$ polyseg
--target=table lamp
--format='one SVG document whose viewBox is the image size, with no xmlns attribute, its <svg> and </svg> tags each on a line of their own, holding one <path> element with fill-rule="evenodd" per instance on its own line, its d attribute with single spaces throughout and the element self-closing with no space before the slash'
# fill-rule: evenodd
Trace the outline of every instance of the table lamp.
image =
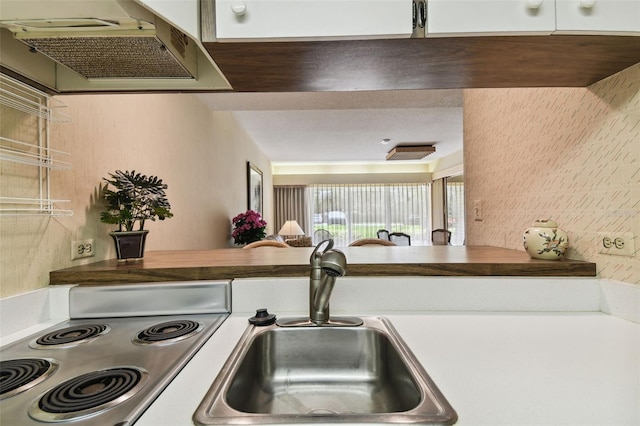
<svg viewBox="0 0 640 426">
<path fill-rule="evenodd" d="M 293 236 L 297 238 L 298 236 L 305 235 L 304 231 L 302 229 L 299 225 L 296 220 L 287 220 L 281 228 L 278 235 L 285 236 Z"/>
</svg>

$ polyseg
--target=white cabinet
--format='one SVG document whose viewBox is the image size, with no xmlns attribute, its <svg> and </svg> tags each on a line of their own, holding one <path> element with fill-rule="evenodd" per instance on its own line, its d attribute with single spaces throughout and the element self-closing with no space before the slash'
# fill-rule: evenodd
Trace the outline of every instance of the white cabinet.
<svg viewBox="0 0 640 426">
<path fill-rule="evenodd" d="M 415 9 L 420 11 L 425 2 L 416 0 L 215 0 L 215 40 L 220 42 L 249 41 L 335 40 L 346 39 L 407 38 L 412 35 Z M 425 32 L 427 37 L 526 35 L 572 34 L 607 34 L 640 35 L 640 0 L 426 0 L 426 19 Z"/>
<path fill-rule="evenodd" d="M 556 0 L 557 33 L 563 34 L 605 34 L 640 35 L 640 0 Z"/>
<path fill-rule="evenodd" d="M 412 33 L 412 0 L 215 0 L 215 31 L 217 41 L 248 41 L 307 40 L 370 39 L 377 38 L 409 38 Z"/>
<path fill-rule="evenodd" d="M 426 29 L 427 37 L 440 37 L 483 35 L 540 35 L 551 34 L 555 29 L 555 0 L 427 0 L 427 22 Z"/>
<path fill-rule="evenodd" d="M 178 28 L 196 40 L 199 39 L 199 22 L 198 20 L 199 4 L 198 0 L 136 0 L 153 11 L 156 14 L 160 16 L 172 25 Z"/>
<path fill-rule="evenodd" d="M 439 37 L 486 35 L 526 35 L 565 34 L 607 34 L 640 35 L 640 0 L 427 0 L 427 22 L 426 29 L 427 37 Z"/>
</svg>

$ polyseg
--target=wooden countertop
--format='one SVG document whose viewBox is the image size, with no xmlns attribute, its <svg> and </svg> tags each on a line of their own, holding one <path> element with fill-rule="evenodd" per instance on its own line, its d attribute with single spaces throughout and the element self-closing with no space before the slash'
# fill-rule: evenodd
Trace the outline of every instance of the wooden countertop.
<svg viewBox="0 0 640 426">
<path fill-rule="evenodd" d="M 309 258 L 314 248 L 281 248 L 265 247 L 256 249 L 244 250 L 235 248 L 197 251 L 151 251 L 146 253 L 143 261 L 119 263 L 114 259 L 50 272 L 50 285 L 75 284 L 87 285 L 147 282 L 207 280 L 224 280 L 236 278 L 267 277 L 288 277 L 309 276 Z M 519 276 L 596 277 L 596 263 L 566 259 L 551 261 L 531 259 L 525 252 L 488 246 L 418 246 L 402 247 L 365 246 L 340 248 L 345 253 L 348 263 L 347 276 Z"/>
</svg>

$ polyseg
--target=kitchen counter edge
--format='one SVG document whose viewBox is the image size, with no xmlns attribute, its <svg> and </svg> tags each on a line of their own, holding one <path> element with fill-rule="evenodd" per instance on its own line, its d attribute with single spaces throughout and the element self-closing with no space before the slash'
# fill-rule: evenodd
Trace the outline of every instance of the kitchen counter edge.
<svg viewBox="0 0 640 426">
<path fill-rule="evenodd" d="M 307 276 L 309 272 L 309 258 L 313 247 L 287 249 L 263 248 L 250 250 L 232 249 L 161 251 L 149 251 L 141 261 L 122 262 L 112 259 L 50 272 L 50 285 L 75 284 L 85 285 L 112 284 L 136 282 L 158 282 L 204 280 L 223 280 L 241 278 L 282 277 L 298 277 Z M 485 246 L 432 246 L 392 247 L 351 247 L 341 248 L 348 258 L 348 276 L 520 276 L 543 277 L 596 277 L 596 263 L 570 259 L 552 260 L 532 259 L 523 251 Z"/>
</svg>

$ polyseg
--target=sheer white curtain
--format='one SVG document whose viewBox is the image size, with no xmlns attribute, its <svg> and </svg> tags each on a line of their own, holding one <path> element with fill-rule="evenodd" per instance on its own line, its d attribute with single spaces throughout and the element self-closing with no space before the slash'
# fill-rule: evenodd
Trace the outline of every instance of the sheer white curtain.
<svg viewBox="0 0 640 426">
<path fill-rule="evenodd" d="M 288 220 L 296 220 L 300 227 L 305 231 L 306 235 L 312 235 L 312 230 L 309 224 L 306 192 L 307 190 L 305 186 L 274 186 L 274 225 L 273 232 L 277 234 L 283 224 Z"/>
<path fill-rule="evenodd" d="M 447 200 L 447 229 L 452 232 L 451 239 L 451 245 L 464 245 L 465 241 L 465 213 L 464 190 L 464 182 L 454 181 L 454 182 L 447 180 L 446 184 Z"/>
<path fill-rule="evenodd" d="M 428 185 L 421 183 L 413 184 L 337 184 L 315 185 L 310 186 L 309 202 L 314 230 L 325 229 L 332 233 L 337 246 L 346 246 L 351 242 L 361 238 L 376 238 L 378 229 L 386 229 L 392 232 L 403 232 L 411 235 L 412 245 L 423 245 L 430 244 L 429 192 Z"/>
<path fill-rule="evenodd" d="M 432 220 L 431 224 L 434 229 L 446 229 L 446 214 L 445 210 L 446 198 L 445 179 L 441 178 L 433 181 L 431 184 L 431 195 L 432 209 Z"/>
</svg>

